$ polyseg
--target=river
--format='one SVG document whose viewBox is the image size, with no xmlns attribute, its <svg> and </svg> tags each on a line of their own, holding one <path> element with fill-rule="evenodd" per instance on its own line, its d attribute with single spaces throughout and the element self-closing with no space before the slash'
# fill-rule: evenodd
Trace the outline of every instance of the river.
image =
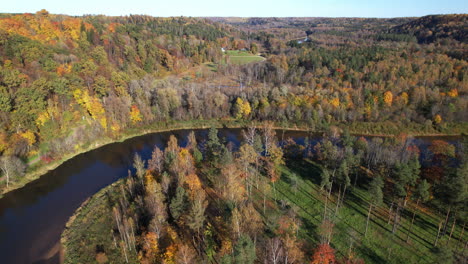
<svg viewBox="0 0 468 264">
<path fill-rule="evenodd" d="M 67 221 L 76 209 L 88 198 L 104 187 L 128 175 L 128 170 L 132 169 L 133 157 L 136 152 L 144 159 L 149 159 L 154 145 L 163 149 L 171 134 L 177 137 L 181 146 L 185 146 L 187 137 L 191 130 L 177 130 L 146 135 L 107 145 L 95 150 L 81 154 L 67 161 L 54 170 L 47 173 L 38 179 L 21 188 L 8 193 L 0 200 L 0 261 L 4 264 L 40 264 L 50 263 L 57 264 L 61 262 L 60 247 L 60 236 Z M 237 145 L 241 136 L 241 129 L 220 129 L 218 134 Z M 281 138 L 292 137 L 300 143 L 307 134 L 305 132 L 289 131 L 283 133 L 278 131 L 277 136 Z M 195 130 L 197 139 L 202 142 L 207 136 L 208 130 Z M 427 145 L 430 139 L 420 137 L 418 145 Z"/>
</svg>

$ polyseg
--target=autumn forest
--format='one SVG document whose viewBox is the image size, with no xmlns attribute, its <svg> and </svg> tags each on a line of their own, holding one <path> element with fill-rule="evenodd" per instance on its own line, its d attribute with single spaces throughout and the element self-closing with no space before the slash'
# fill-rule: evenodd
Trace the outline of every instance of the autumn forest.
<svg viewBox="0 0 468 264">
<path fill-rule="evenodd" d="M 368 263 L 465 263 L 468 259 L 466 221 L 468 186 L 467 144 L 468 124 L 468 15 L 434 15 L 417 18 L 277 18 L 108 16 L 100 15 L 66 16 L 42 10 L 34 13 L 0 15 L 0 194 L 13 195 L 80 154 L 137 136 L 165 131 L 188 130 L 186 137 L 171 136 L 159 145 L 151 145 L 147 157 L 137 151 L 126 157 L 130 162 L 125 174 L 96 189 L 62 227 L 60 263 L 279 263 L 349 264 Z M 232 130 L 235 136 L 224 138 L 218 129 Z"/>
</svg>

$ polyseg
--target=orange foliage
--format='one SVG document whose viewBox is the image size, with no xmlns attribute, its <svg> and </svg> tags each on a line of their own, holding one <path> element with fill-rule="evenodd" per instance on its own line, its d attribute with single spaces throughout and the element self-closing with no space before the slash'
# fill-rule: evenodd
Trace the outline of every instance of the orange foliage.
<svg viewBox="0 0 468 264">
<path fill-rule="evenodd" d="M 142 116 L 140 112 L 140 111 L 136 105 L 134 105 L 131 107 L 130 116 L 130 120 L 131 120 L 133 124 L 135 124 L 142 121 Z"/>
<path fill-rule="evenodd" d="M 320 244 L 316 249 L 312 258 L 312 264 L 333 264 L 337 263 L 335 258 L 334 249 L 332 248 L 327 244 Z"/>
<path fill-rule="evenodd" d="M 59 74 L 60 76 L 64 76 L 62 75 L 67 74 L 71 72 L 72 66 L 69 64 L 62 64 L 58 66 L 56 72 L 57 70 L 57 74 Z"/>
<path fill-rule="evenodd" d="M 393 95 L 391 91 L 386 91 L 384 94 L 383 101 L 384 99 L 384 101 L 387 106 L 391 106 L 393 101 Z"/>
<path fill-rule="evenodd" d="M 299 227 L 295 221 L 290 217 L 286 215 L 285 215 L 281 217 L 278 222 L 279 227 L 278 230 L 279 234 L 283 235 L 286 234 L 294 235 L 297 231 L 299 228 Z"/>
<path fill-rule="evenodd" d="M 189 195 L 191 198 L 192 199 L 194 199 L 196 193 L 201 190 L 202 186 L 201 182 L 199 178 L 196 174 L 188 174 L 185 179 L 185 183 L 188 187 Z"/>
<path fill-rule="evenodd" d="M 451 89 L 451 90 L 447 92 L 447 95 L 451 97 L 457 97 L 458 95 L 458 90 L 456 89 Z"/>
<path fill-rule="evenodd" d="M 172 244 L 170 246 L 166 248 L 166 252 L 164 254 L 164 263 L 168 264 L 172 264 L 176 262 L 174 261 L 177 250 L 177 249 L 176 245 Z"/>
<path fill-rule="evenodd" d="M 81 19 L 75 18 L 68 18 L 62 22 L 63 28 L 64 26 L 65 31 L 69 36 L 71 38 L 74 40 L 78 40 L 80 37 L 81 23 Z"/>
<path fill-rule="evenodd" d="M 118 23 L 110 23 L 108 27 L 108 29 L 110 32 L 115 33 L 116 29 L 120 24 Z"/>
<path fill-rule="evenodd" d="M 331 101 L 330 99 L 330 104 L 336 108 L 337 106 L 338 108 L 340 104 L 340 100 L 337 96 L 335 99 L 334 97 Z"/>
<path fill-rule="evenodd" d="M 153 232 L 148 232 L 144 235 L 143 240 L 143 246 L 144 256 L 147 258 L 151 259 L 155 259 L 157 256 L 159 249 L 158 243 L 157 234 Z"/>
<path fill-rule="evenodd" d="M 447 142 L 442 140 L 434 140 L 430 146 L 428 147 L 430 151 L 434 153 L 435 154 L 439 154 L 448 156 L 453 157 L 455 156 L 455 147 Z"/>
</svg>

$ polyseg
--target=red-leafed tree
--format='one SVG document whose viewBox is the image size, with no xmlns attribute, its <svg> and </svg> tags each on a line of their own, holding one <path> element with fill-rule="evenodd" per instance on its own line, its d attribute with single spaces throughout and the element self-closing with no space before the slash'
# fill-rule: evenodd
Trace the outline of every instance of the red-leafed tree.
<svg viewBox="0 0 468 264">
<path fill-rule="evenodd" d="M 312 258 L 312 264 L 333 264 L 337 263 L 335 257 L 334 249 L 330 247 L 331 246 L 325 243 L 324 244 L 320 244 L 315 250 L 314 254 Z"/>
</svg>

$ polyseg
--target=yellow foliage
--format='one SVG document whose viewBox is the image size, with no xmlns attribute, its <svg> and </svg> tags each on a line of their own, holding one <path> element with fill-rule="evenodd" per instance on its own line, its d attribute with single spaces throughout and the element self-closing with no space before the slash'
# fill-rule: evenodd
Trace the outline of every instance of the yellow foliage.
<svg viewBox="0 0 468 264">
<path fill-rule="evenodd" d="M 30 157 L 34 156 L 38 154 L 38 151 L 36 150 L 32 150 L 28 152 L 28 157 Z"/>
<path fill-rule="evenodd" d="M 73 93 L 73 95 L 76 101 L 87 110 L 93 119 L 99 122 L 104 129 L 107 129 L 107 120 L 105 115 L 105 111 L 102 105 L 98 99 L 89 95 L 88 91 L 86 90 L 83 91 L 79 89 L 76 89 Z"/>
<path fill-rule="evenodd" d="M 451 97 L 457 97 L 458 95 L 458 90 L 456 89 L 451 89 L 451 90 L 447 92 L 447 95 Z"/>
<path fill-rule="evenodd" d="M 7 60 L 4 61 L 4 68 L 6 68 L 11 69 L 13 65 L 12 62 L 12 61 L 7 59 Z"/>
<path fill-rule="evenodd" d="M 248 101 L 244 101 L 239 96 L 236 101 L 236 110 L 237 108 L 236 118 L 238 119 L 247 117 L 251 112 L 251 107 Z"/>
<path fill-rule="evenodd" d="M 159 249 L 158 240 L 156 233 L 152 232 L 149 232 L 144 235 L 144 241 L 143 248 L 145 252 L 145 257 L 152 259 L 154 259 L 155 258 L 157 254 Z"/>
<path fill-rule="evenodd" d="M 27 140 L 29 146 L 31 146 L 36 142 L 36 138 L 33 132 L 32 132 L 28 130 L 26 132 L 20 133 L 20 136 Z"/>
<path fill-rule="evenodd" d="M 331 101 L 330 99 L 330 104 L 335 107 L 339 107 L 340 103 L 340 100 L 337 96 L 335 99 L 334 97 Z"/>
<path fill-rule="evenodd" d="M 393 95 L 391 91 L 386 91 L 384 94 L 383 101 L 384 99 L 384 101 L 387 106 L 391 106 L 393 101 Z"/>
<path fill-rule="evenodd" d="M 223 256 L 232 252 L 232 242 L 230 240 L 224 239 L 223 239 L 221 243 L 220 255 Z"/>
<path fill-rule="evenodd" d="M 401 98 L 405 106 L 406 105 L 407 105 L 409 101 L 409 97 L 407 93 L 405 92 L 404 91 L 401 95 Z"/>
<path fill-rule="evenodd" d="M 50 118 L 50 116 L 48 112 L 47 111 L 43 111 L 45 112 L 40 113 L 37 119 L 36 118 L 36 123 L 38 127 L 44 126 L 44 125 Z"/>
<path fill-rule="evenodd" d="M 434 116 L 434 121 L 436 124 L 440 124 L 442 121 L 442 117 L 438 114 Z"/>
<path fill-rule="evenodd" d="M 114 123 L 111 125 L 111 129 L 113 132 L 117 132 L 120 131 L 121 127 L 118 125 L 120 124 Z"/>
<path fill-rule="evenodd" d="M 200 180 L 196 174 L 189 174 L 185 179 L 185 183 L 188 185 L 189 189 L 195 192 L 196 192 L 200 190 L 202 186 Z"/>
<path fill-rule="evenodd" d="M 150 174 L 152 173 L 146 173 L 145 176 L 145 186 L 147 190 L 153 190 L 155 189 L 155 185 L 156 181 L 152 175 Z"/>
<path fill-rule="evenodd" d="M 201 182 L 199 178 L 196 174 L 190 174 L 186 176 L 185 181 L 185 185 L 186 183 L 189 189 L 189 195 L 192 199 L 194 198 L 196 193 L 201 190 L 202 186 Z"/>
<path fill-rule="evenodd" d="M 140 111 L 136 105 L 134 105 L 131 107 L 130 116 L 130 120 L 131 120 L 133 124 L 135 124 L 142 121 L 142 116 Z"/>
<path fill-rule="evenodd" d="M 166 232 L 167 230 L 167 233 L 171 239 L 172 241 L 176 241 L 177 237 L 177 232 L 170 226 L 168 226 Z"/>
<path fill-rule="evenodd" d="M 64 28 L 71 38 L 75 40 L 78 40 L 80 36 L 81 24 L 81 20 L 77 18 L 68 18 L 62 22 L 62 24 Z"/>
<path fill-rule="evenodd" d="M 5 133 L 0 132 L 0 153 L 2 153 L 8 146 L 7 137 Z"/>
<path fill-rule="evenodd" d="M 70 64 L 62 64 L 58 66 L 56 71 L 58 75 L 63 76 L 65 74 L 66 74 L 70 73 L 72 69 L 72 65 Z"/>
<path fill-rule="evenodd" d="M 366 104 L 365 109 L 364 107 L 364 112 L 367 118 L 370 118 L 370 116 L 371 118 L 372 108 L 370 104 Z"/>
<path fill-rule="evenodd" d="M 166 252 L 164 254 L 164 263 L 168 264 L 172 264 L 175 263 L 175 260 L 174 260 L 177 249 L 176 245 L 172 244 L 170 246 L 166 248 Z"/>
</svg>

